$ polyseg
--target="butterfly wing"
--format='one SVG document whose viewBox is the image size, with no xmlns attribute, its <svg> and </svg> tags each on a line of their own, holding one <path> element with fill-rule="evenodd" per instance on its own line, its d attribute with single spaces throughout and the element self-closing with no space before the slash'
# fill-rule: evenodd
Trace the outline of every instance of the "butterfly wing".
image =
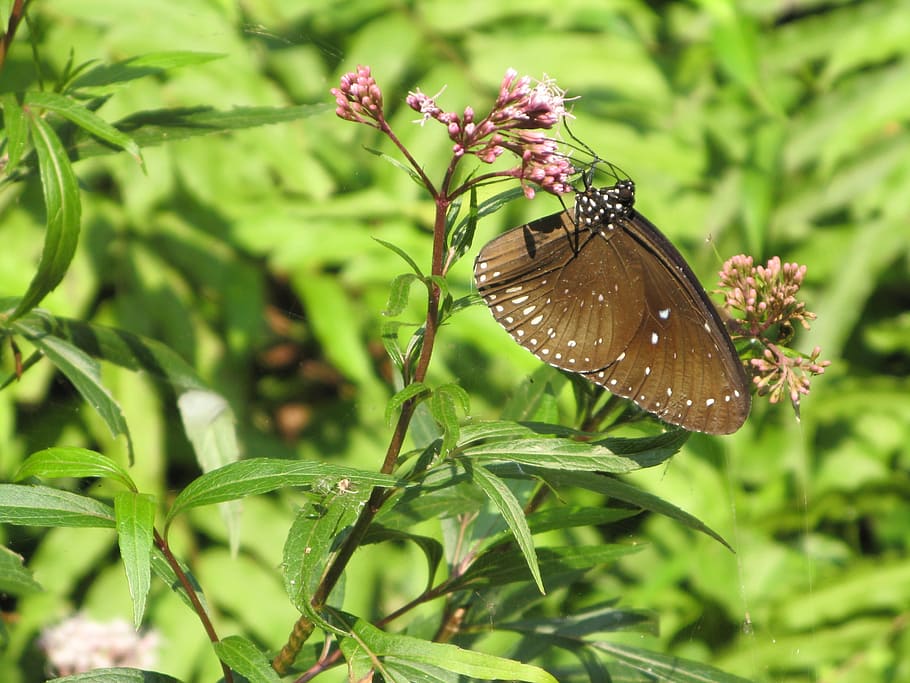
<svg viewBox="0 0 910 683">
<path fill-rule="evenodd" d="M 479 291 L 496 319 L 518 343 L 546 362 L 571 372 L 588 372 L 602 369 L 616 358 L 627 346 L 637 326 L 632 320 L 614 321 L 614 315 L 643 317 L 642 306 L 622 306 L 641 291 L 640 263 L 627 263 L 618 258 L 601 259 L 601 253 L 606 247 L 603 236 L 590 231 L 577 229 L 569 213 L 563 211 L 501 234 L 482 249 L 475 263 L 475 277 Z"/>
</svg>

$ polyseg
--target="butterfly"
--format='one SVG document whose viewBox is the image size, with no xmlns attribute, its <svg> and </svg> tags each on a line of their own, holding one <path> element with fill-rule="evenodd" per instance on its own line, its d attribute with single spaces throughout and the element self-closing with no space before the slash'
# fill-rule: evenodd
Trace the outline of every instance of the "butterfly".
<svg viewBox="0 0 910 683">
<path fill-rule="evenodd" d="M 673 245 L 651 222 L 634 209 L 635 186 L 632 180 L 620 179 L 612 187 L 588 188 L 576 195 L 574 210 L 564 210 L 510 230 L 484 245 L 475 262 L 474 273 L 478 290 L 494 317 L 516 341 L 544 362 L 582 376 L 621 397 L 628 398 L 663 421 L 693 431 L 721 434 L 734 433 L 744 422 L 750 411 L 749 381 L 731 339 L 717 311 L 687 263 Z"/>
</svg>

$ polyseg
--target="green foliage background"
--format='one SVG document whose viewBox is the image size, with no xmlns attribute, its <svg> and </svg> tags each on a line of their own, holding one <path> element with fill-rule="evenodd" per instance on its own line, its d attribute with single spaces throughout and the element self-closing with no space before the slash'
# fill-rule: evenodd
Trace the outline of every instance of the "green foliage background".
<svg viewBox="0 0 910 683">
<path fill-rule="evenodd" d="M 910 481 L 910 272 L 910 14 L 904 2 L 623 1 L 299 2 L 216 3 L 199 0 L 34 3 L 30 27 L 42 58 L 39 76 L 23 29 L 0 78 L 3 91 L 27 89 L 60 73 L 68 59 L 109 61 L 173 49 L 220 53 L 223 59 L 121 87 L 99 113 L 109 122 L 143 109 L 327 103 L 326 114 L 296 122 L 144 149 L 146 176 L 128 155 L 87 158 L 75 166 L 83 191 L 83 234 L 76 261 L 61 286 L 42 305 L 57 314 L 109 324 L 161 340 L 177 351 L 232 403 L 246 456 L 286 456 L 377 469 L 387 442 L 388 363 L 378 339 L 389 284 L 403 265 L 372 237 L 396 243 L 424 264 L 429 261 L 431 203 L 403 173 L 363 150 L 363 145 L 393 151 L 368 129 L 335 118 L 328 89 L 357 64 L 371 65 L 395 129 L 432 176 L 446 164 L 450 143 L 440 127 L 417 125 L 403 100 L 408 90 L 439 91 L 444 108 L 486 110 L 507 67 L 541 78 L 546 73 L 575 96 L 573 131 L 601 155 L 622 167 L 638 184 L 638 207 L 677 244 L 708 285 L 723 258 L 743 250 L 761 261 L 773 255 L 809 265 L 805 297 L 819 320 L 799 340 L 804 351 L 818 344 L 833 364 L 803 403 L 800 423 L 787 407 L 757 403 L 745 428 L 730 438 L 693 437 L 669 466 L 629 478 L 695 515 L 729 540 L 736 553 L 667 519 L 642 517 L 605 533 L 647 545 L 580 593 L 578 603 L 609 597 L 659 614 L 661 634 L 628 642 L 699 660 L 751 679 L 783 681 L 910 680 L 910 561 Z M 227 632 L 243 631 L 267 646 L 282 642 L 295 618 L 276 571 L 293 506 L 291 497 L 246 499 L 240 555 L 231 559 L 218 513 L 203 509 L 174 531 Z M 68 528 L 23 535 L 5 539 L 26 557 L 46 592 L 24 598 L 1 679 L 17 682 L 40 666 L 28 644 L 37 629 L 81 608 L 100 618 L 130 614 L 130 602 L 112 533 Z M 0 476 L 6 482 L 26 455 L 51 445 L 82 445 L 124 460 L 125 447 L 46 363 L 0 394 Z M 471 394 L 474 415 L 493 418 L 523 376 L 538 366 L 478 305 L 443 329 L 429 380 L 458 382 Z M 138 453 L 131 474 L 145 492 L 177 491 L 198 473 L 169 391 L 132 372 L 105 366 L 103 379 L 125 409 Z M 426 582 L 418 550 L 387 545 L 362 548 L 347 574 L 346 608 L 363 615 L 400 605 Z M 37 190 L 13 186 L 0 195 L 0 294 L 24 293 L 38 257 L 44 226 Z M 158 585 L 149 599 L 149 622 L 164 632 L 161 669 L 184 680 L 214 680 L 220 675 L 203 633 L 171 593 Z M 516 203 L 480 223 L 475 243 L 559 206 L 544 196 Z M 469 257 L 451 275 L 455 296 L 471 290 Z"/>
</svg>

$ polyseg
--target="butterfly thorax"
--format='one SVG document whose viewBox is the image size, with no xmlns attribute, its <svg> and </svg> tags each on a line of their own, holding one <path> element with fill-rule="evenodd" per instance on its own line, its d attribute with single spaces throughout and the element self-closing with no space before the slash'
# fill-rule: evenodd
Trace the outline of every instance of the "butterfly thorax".
<svg viewBox="0 0 910 683">
<path fill-rule="evenodd" d="M 635 189 L 634 182 L 630 180 L 621 180 L 613 186 L 606 188 L 589 188 L 577 195 L 575 206 L 575 217 L 577 225 L 589 228 L 600 228 L 610 230 L 614 230 L 614 224 L 617 219 L 628 217 L 634 207 L 635 195 Z"/>
</svg>

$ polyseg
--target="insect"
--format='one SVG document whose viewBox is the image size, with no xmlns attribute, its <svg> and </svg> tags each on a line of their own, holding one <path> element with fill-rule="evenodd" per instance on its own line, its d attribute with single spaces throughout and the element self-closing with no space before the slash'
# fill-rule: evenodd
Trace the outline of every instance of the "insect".
<svg viewBox="0 0 910 683">
<path fill-rule="evenodd" d="M 635 187 L 631 180 L 621 179 L 608 188 L 587 188 L 576 195 L 574 211 L 565 210 L 510 230 L 485 245 L 476 259 L 474 272 L 478 290 L 495 318 L 517 342 L 542 360 L 558 368 L 578 374 L 618 395 L 629 399 L 666 422 L 693 431 L 721 434 L 734 433 L 744 422 L 750 410 L 749 382 L 731 339 L 712 302 L 679 252 L 652 223 L 634 209 Z"/>
</svg>

